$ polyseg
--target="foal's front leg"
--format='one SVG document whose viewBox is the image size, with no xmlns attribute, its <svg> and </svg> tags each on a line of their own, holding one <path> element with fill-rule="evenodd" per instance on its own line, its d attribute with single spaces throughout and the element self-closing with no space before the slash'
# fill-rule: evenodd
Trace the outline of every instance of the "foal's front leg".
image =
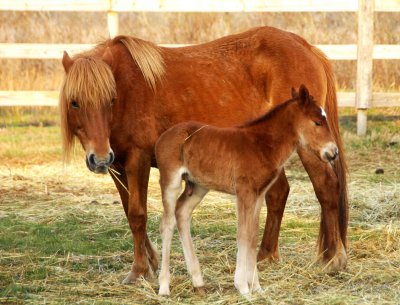
<svg viewBox="0 0 400 305">
<path fill-rule="evenodd" d="M 249 210 L 249 221 L 247 229 L 249 233 L 249 246 L 247 262 L 247 280 L 250 287 L 252 291 L 260 291 L 261 287 L 259 283 L 258 271 L 257 266 L 257 254 L 256 250 L 258 242 L 259 218 L 261 208 L 264 202 L 264 195 L 260 195 L 254 203 L 253 208 Z"/>
<path fill-rule="evenodd" d="M 258 215 L 257 210 L 257 196 L 246 190 L 244 191 L 237 191 L 237 214 L 238 218 L 237 241 L 237 245 L 238 249 L 237 254 L 237 260 L 234 281 L 235 286 L 241 294 L 245 295 L 250 292 L 249 285 L 253 285 L 253 290 L 259 290 L 260 288 L 256 263 L 256 255 L 255 246 L 252 250 L 252 246 L 257 244 L 255 237 L 255 230 L 258 236 L 258 221 L 255 229 L 255 215 Z"/>
<path fill-rule="evenodd" d="M 186 263 L 189 274 L 191 274 L 194 288 L 200 294 L 204 293 L 203 287 L 204 283 L 199 262 L 196 255 L 190 231 L 190 227 L 191 217 L 194 209 L 201 201 L 209 190 L 203 188 L 198 185 L 194 185 L 193 188 L 192 194 L 188 195 L 186 191 L 182 194 L 178 200 L 176 210 L 176 219 Z"/>
</svg>

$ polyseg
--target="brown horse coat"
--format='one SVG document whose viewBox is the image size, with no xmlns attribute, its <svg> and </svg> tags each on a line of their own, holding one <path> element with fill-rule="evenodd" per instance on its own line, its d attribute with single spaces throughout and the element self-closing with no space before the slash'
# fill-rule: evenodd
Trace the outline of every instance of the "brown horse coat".
<svg viewBox="0 0 400 305">
<path fill-rule="evenodd" d="M 346 242 L 348 210 L 344 156 L 339 132 L 336 95 L 331 67 L 323 53 L 295 34 L 269 27 L 261 27 L 196 46 L 180 48 L 162 48 L 133 37 L 120 36 L 99 45 L 94 49 L 71 58 L 65 53 L 62 61 L 67 75 L 60 94 L 60 104 L 64 145 L 64 152 L 68 152 L 76 135 L 86 151 L 91 170 L 102 172 L 116 156 L 113 165 L 121 174 L 120 180 L 129 188 L 130 194 L 116 181 L 133 236 L 135 245 L 135 259 L 131 272 L 124 282 L 134 281 L 137 276 L 149 273 L 158 266 L 157 254 L 152 247 L 146 233 L 147 211 L 147 189 L 150 167 L 156 165 L 154 161 L 154 145 L 160 134 L 174 124 L 190 120 L 195 120 L 218 126 L 233 126 L 253 118 L 290 97 L 290 89 L 304 83 L 315 98 L 325 109 L 341 156 L 333 166 L 323 163 L 307 152 L 298 150 L 300 157 L 310 177 L 322 208 L 319 249 L 324 261 L 329 262 L 328 269 L 335 270 L 343 268 L 346 264 L 346 258 L 343 252 Z M 289 188 L 284 171 L 266 195 L 268 213 L 264 235 L 258 258 L 278 259 L 278 234 Z"/>
<path fill-rule="evenodd" d="M 188 270 L 191 275 L 194 286 L 199 290 L 204 285 L 199 263 L 195 253 L 190 231 L 190 224 L 193 211 L 210 189 L 218 190 L 236 196 L 238 224 L 237 235 L 237 261 L 235 275 L 235 285 L 240 293 L 244 294 L 261 289 L 258 278 L 256 262 L 256 248 L 258 240 L 260 203 L 264 201 L 265 194 L 280 174 L 285 163 L 298 147 L 316 155 L 323 162 L 332 162 L 337 156 L 338 150 L 331 133 L 324 110 L 313 101 L 305 87 L 301 86 L 298 94 L 293 90 L 293 98 L 277 106 L 266 114 L 255 120 L 236 128 L 219 128 L 195 122 L 186 122 L 175 125 L 162 134 L 156 144 L 156 157 L 160 175 L 160 182 L 164 212 L 161 222 L 161 232 L 163 243 L 159 295 L 169 295 L 170 274 L 169 265 L 172 238 L 176 221 Z M 191 193 L 187 192 L 188 185 L 180 196 L 181 184 L 183 179 L 190 183 Z"/>
</svg>

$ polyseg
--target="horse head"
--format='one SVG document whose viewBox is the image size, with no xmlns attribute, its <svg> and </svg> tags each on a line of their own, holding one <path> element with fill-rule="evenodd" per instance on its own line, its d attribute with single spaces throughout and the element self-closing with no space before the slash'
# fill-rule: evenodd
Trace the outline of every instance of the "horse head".
<svg viewBox="0 0 400 305">
<path fill-rule="evenodd" d="M 317 104 L 309 93 L 308 89 L 303 85 L 301 85 L 298 92 L 292 88 L 292 98 L 298 100 L 298 104 L 300 109 L 299 114 L 303 114 L 298 116 L 300 121 L 299 127 L 300 137 L 300 144 L 318 155 L 321 160 L 325 162 L 331 162 L 338 156 L 339 151 L 327 121 L 327 116 L 323 108 Z"/>
<path fill-rule="evenodd" d="M 116 87 L 114 77 L 110 67 L 112 59 L 112 55 L 108 47 L 101 59 L 93 56 L 79 56 L 72 59 L 65 51 L 62 61 L 66 75 L 60 94 L 61 127 L 63 139 L 63 149 L 65 158 L 68 159 L 75 138 L 78 138 L 82 146 L 86 153 L 86 162 L 88 169 L 96 173 L 107 173 L 109 167 L 114 160 L 114 153 L 110 146 L 110 126 L 112 118 L 112 109 L 113 105 L 116 100 Z"/>
</svg>

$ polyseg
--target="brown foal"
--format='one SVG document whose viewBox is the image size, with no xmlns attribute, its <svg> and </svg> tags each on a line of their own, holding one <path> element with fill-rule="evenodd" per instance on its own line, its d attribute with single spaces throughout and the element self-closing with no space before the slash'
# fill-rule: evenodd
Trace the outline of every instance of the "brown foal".
<svg viewBox="0 0 400 305">
<path fill-rule="evenodd" d="M 195 253 L 190 233 L 190 219 L 194 209 L 210 189 L 236 195 L 238 223 L 237 238 L 237 259 L 234 284 L 241 294 L 247 294 L 261 289 L 258 279 L 256 261 L 256 248 L 258 240 L 259 213 L 267 192 L 279 177 L 285 163 L 296 150 L 301 148 L 315 155 L 324 162 L 334 161 L 339 151 L 329 128 L 325 111 L 313 101 L 306 87 L 302 85 L 298 93 L 292 89 L 292 99 L 281 104 L 257 119 L 235 128 L 218 128 L 194 122 L 183 123 L 176 125 L 162 134 L 156 145 L 156 156 L 159 169 L 164 212 L 161 224 L 162 243 L 162 265 L 159 278 L 160 284 L 159 295 L 170 295 L 169 285 L 170 281 L 169 264 L 172 237 L 176 219 L 188 270 L 191 275 L 194 287 L 201 290 L 204 284 L 198 260 Z M 182 180 L 186 180 L 186 188 L 179 198 Z"/>
</svg>

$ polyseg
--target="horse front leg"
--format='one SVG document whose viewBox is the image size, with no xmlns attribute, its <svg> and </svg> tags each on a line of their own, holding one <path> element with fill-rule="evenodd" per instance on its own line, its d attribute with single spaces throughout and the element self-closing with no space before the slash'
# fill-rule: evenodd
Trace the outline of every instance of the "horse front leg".
<svg viewBox="0 0 400 305">
<path fill-rule="evenodd" d="M 283 169 L 278 178 L 268 191 L 266 194 L 265 198 L 267 206 L 267 216 L 262 240 L 256 260 L 260 261 L 267 259 L 271 261 L 275 261 L 279 260 L 279 253 L 278 240 L 282 219 L 290 188 L 284 171 Z"/>
<path fill-rule="evenodd" d="M 128 182 L 126 173 L 124 167 L 117 165 L 114 168 L 118 173 L 110 174 L 119 193 L 124 210 L 126 216 L 128 219 L 129 192 L 128 187 Z M 157 252 L 154 248 L 148 237 L 147 232 L 145 234 L 146 241 L 145 239 L 145 245 L 147 252 L 149 262 L 153 270 L 158 270 L 159 257 Z M 129 283 L 135 280 L 129 277 L 130 273 L 122 283 Z"/>
<path fill-rule="evenodd" d="M 340 194 L 339 180 L 330 163 L 323 162 L 315 155 L 305 150 L 299 149 L 298 153 L 303 164 L 311 180 L 317 197 L 321 206 L 321 218 L 319 239 L 318 243 L 319 249 L 319 253 L 322 257 L 322 260 L 325 264 L 324 270 L 328 272 L 334 272 L 345 269 L 347 262 L 347 258 L 345 246 L 346 244 L 347 222 L 348 208 L 347 202 L 340 202 L 345 198 L 344 194 Z"/>
<path fill-rule="evenodd" d="M 134 243 L 134 260 L 131 270 L 122 283 L 126 284 L 134 282 L 140 276 L 148 277 L 153 275 L 158 267 L 158 255 L 151 243 L 147 235 L 146 227 L 147 223 L 147 190 L 150 170 L 151 160 L 150 154 L 139 150 L 133 152 L 129 157 L 124 167 L 125 171 L 119 171 L 121 175 L 117 178 L 129 189 L 129 194 L 116 178 L 113 178 L 119 192 L 133 237 Z"/>
</svg>

